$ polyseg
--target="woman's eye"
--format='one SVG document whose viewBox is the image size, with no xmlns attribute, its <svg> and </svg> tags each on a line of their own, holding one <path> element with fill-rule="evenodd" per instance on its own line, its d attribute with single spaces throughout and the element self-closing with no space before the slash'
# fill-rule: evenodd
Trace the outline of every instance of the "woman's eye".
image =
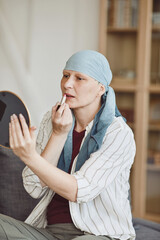
<svg viewBox="0 0 160 240">
<path fill-rule="evenodd" d="M 81 77 L 77 77 L 78 80 L 83 80 L 85 79 Z"/>
<path fill-rule="evenodd" d="M 63 78 L 68 78 L 70 76 L 66 74 L 62 75 L 65 77 Z"/>
</svg>

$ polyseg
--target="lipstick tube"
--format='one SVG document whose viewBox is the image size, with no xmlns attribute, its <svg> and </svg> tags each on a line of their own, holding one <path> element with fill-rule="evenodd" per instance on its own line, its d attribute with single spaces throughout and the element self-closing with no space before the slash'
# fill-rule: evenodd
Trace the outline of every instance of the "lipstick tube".
<svg viewBox="0 0 160 240">
<path fill-rule="evenodd" d="M 66 95 L 65 93 L 61 100 L 60 104 L 57 106 L 57 110 L 56 111 L 58 110 L 63 103 L 65 103 L 66 99 Z"/>
</svg>

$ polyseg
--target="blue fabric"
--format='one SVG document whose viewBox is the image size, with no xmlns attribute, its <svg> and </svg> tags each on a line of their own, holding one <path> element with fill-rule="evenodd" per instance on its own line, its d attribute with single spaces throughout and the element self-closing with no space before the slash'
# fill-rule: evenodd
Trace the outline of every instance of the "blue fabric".
<svg viewBox="0 0 160 240">
<path fill-rule="evenodd" d="M 121 116 L 116 105 L 115 94 L 113 89 L 109 85 L 112 79 L 112 73 L 108 62 L 106 58 L 101 54 L 95 51 L 91 50 L 83 50 L 72 55 L 66 63 L 65 70 L 71 70 L 83 73 L 93 78 L 104 85 L 106 90 L 105 94 L 102 97 L 102 104 L 101 108 L 94 118 L 93 126 L 90 132 L 87 136 L 82 147 L 80 152 L 78 156 L 76 167 L 76 171 L 79 170 L 84 163 L 90 156 L 90 154 L 96 151 L 101 147 L 103 139 L 107 129 L 110 125 L 115 117 Z M 58 167 L 64 171 L 68 172 L 72 156 L 72 135 L 74 127 L 75 121 L 73 114 L 73 121 L 72 128 L 69 133 L 64 148 L 62 152 L 58 163 Z"/>
<path fill-rule="evenodd" d="M 66 63 L 64 70 L 70 70 L 80 72 L 89 76 L 93 78 L 104 85 L 106 87 L 106 91 L 112 79 L 112 73 L 108 62 L 105 56 L 98 52 L 91 50 L 83 50 L 74 54 L 70 57 Z"/>
</svg>

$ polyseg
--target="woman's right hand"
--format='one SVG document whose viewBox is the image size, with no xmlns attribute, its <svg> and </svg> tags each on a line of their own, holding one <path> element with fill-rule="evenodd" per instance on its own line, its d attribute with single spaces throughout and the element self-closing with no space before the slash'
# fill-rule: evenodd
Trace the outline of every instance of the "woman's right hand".
<svg viewBox="0 0 160 240">
<path fill-rule="evenodd" d="M 52 118 L 53 134 L 60 135 L 68 134 L 72 126 L 73 119 L 71 110 L 70 109 L 68 104 L 66 103 L 62 104 L 57 111 L 57 108 L 59 104 L 58 102 L 52 109 Z"/>
</svg>

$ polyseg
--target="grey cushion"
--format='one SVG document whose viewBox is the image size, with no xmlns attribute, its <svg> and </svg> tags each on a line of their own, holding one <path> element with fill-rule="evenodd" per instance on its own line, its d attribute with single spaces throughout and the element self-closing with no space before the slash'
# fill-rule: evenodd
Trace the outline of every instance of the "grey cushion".
<svg viewBox="0 0 160 240">
<path fill-rule="evenodd" d="M 0 213 L 16 218 L 16 219 L 24 221 L 27 217 L 31 211 L 38 202 L 38 201 L 30 197 L 28 193 L 25 190 L 23 186 L 22 177 L 22 171 L 25 166 L 23 162 L 17 157 L 16 157 L 12 151 L 12 150 L 4 148 L 0 146 Z"/>
<path fill-rule="evenodd" d="M 160 240 L 160 224 L 152 222 L 153 221 L 149 221 L 137 218 L 134 218 L 133 221 L 133 225 L 135 229 L 136 233 L 136 240 Z"/>
</svg>

